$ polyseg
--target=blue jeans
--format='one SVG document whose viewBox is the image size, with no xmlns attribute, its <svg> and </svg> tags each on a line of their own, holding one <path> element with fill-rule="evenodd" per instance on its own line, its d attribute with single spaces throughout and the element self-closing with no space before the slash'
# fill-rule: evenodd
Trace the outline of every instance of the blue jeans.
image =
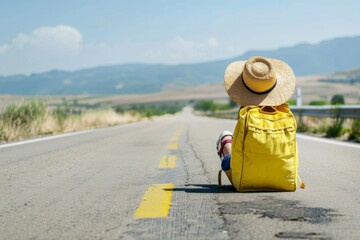
<svg viewBox="0 0 360 240">
<path fill-rule="evenodd" d="M 227 154 L 229 155 L 225 156 L 223 160 L 222 159 L 221 167 L 223 171 L 225 171 L 230 170 L 230 166 L 231 154 Z"/>
</svg>

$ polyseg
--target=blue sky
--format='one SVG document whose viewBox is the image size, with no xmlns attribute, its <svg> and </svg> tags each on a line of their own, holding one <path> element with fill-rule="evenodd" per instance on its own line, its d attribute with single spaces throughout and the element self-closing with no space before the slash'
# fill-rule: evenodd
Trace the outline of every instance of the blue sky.
<svg viewBox="0 0 360 240">
<path fill-rule="evenodd" d="M 263 0 L 254 1 L 230 0 L 178 0 L 106 0 L 100 1 L 86 0 L 63 0 L 59 1 L 39 0 L 0 0 L 0 75 L 40 72 L 55 69 L 73 70 L 92 66 L 127 63 L 157 63 L 174 64 L 210 61 L 238 56 L 249 50 L 258 49 L 272 49 L 291 46 L 301 43 L 317 43 L 321 41 L 338 37 L 360 35 L 360 1 L 304 0 L 300 1 L 280 0 L 269 1 Z"/>
</svg>

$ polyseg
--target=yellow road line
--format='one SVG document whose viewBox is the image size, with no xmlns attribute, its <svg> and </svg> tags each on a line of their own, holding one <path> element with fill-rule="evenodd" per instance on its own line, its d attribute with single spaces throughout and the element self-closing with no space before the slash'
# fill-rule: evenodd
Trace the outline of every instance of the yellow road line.
<svg viewBox="0 0 360 240">
<path fill-rule="evenodd" d="M 137 218 L 164 218 L 168 217 L 171 201 L 173 189 L 173 183 L 168 183 L 166 184 L 154 184 L 149 187 L 143 197 L 142 201 L 139 206 L 135 212 L 134 217 Z"/>
<path fill-rule="evenodd" d="M 180 137 L 181 136 L 175 135 L 171 138 L 171 141 L 178 141 Z"/>
<path fill-rule="evenodd" d="M 160 168 L 175 168 L 176 166 L 176 162 L 178 158 L 176 155 L 166 155 L 168 156 L 163 156 L 160 162 L 159 167 Z"/>
<path fill-rule="evenodd" d="M 171 143 L 167 145 L 167 148 L 170 150 L 174 150 L 178 149 L 179 145 L 178 143 Z"/>
<path fill-rule="evenodd" d="M 183 128 L 178 129 L 174 134 L 171 139 L 173 141 L 178 141 L 182 134 L 185 128 L 186 127 L 181 127 Z"/>
</svg>

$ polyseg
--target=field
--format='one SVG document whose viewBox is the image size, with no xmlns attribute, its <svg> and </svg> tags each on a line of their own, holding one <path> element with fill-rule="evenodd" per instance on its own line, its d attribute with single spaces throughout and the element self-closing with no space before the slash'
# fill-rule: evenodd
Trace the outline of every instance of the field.
<svg viewBox="0 0 360 240">
<path fill-rule="evenodd" d="M 110 106 L 136 104 L 151 103 L 157 103 L 183 101 L 188 101 L 202 99 L 210 99 L 218 101 L 227 101 L 228 98 L 226 93 L 222 84 L 211 84 L 175 91 L 166 91 L 158 93 L 148 94 L 118 95 L 91 95 L 69 96 L 44 96 L 40 97 L 28 96 L 20 96 L 0 95 L 0 112 L 7 106 L 12 103 L 19 103 L 24 100 L 28 99 L 39 98 L 46 100 L 49 106 L 53 108 L 57 106 L 62 105 L 66 102 L 80 106 L 93 107 Z M 323 100 L 329 102 L 331 98 L 334 94 L 343 94 L 345 97 L 345 102 L 348 104 L 360 104 L 360 84 L 348 84 L 319 82 L 318 80 L 326 77 L 326 75 L 320 75 L 316 76 L 297 77 L 297 87 L 302 88 L 302 98 L 303 104 L 307 104 L 311 101 L 316 100 Z M 296 99 L 295 94 L 291 99 Z"/>
<path fill-rule="evenodd" d="M 345 103 L 350 104 L 360 104 L 360 84 L 338 83 L 334 83 L 320 82 L 317 80 L 323 79 L 327 77 L 326 75 L 320 75 L 316 76 L 301 77 L 297 78 L 297 87 L 300 87 L 302 89 L 303 99 L 303 103 L 306 104 L 314 100 L 323 100 L 329 102 L 332 96 L 336 94 L 340 94 L 344 95 L 345 99 Z M 295 96 L 292 97 L 295 99 Z"/>
</svg>

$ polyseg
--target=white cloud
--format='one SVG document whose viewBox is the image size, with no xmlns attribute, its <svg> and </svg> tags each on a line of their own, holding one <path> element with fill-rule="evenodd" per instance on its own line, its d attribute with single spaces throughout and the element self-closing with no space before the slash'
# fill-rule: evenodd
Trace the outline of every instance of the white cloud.
<svg viewBox="0 0 360 240">
<path fill-rule="evenodd" d="M 28 35 L 20 33 L 14 38 L 10 44 L 0 46 L 0 53 L 4 54 L 10 51 L 25 50 L 33 50 L 40 51 L 47 54 L 51 54 L 70 55 L 77 54 L 81 48 L 82 44 L 82 37 L 81 33 L 77 30 L 69 26 L 63 25 L 60 25 L 52 27 L 42 27 L 35 29 L 32 33 Z"/>
<path fill-rule="evenodd" d="M 28 40 L 28 42 L 30 45 L 39 49 L 44 49 L 47 51 L 54 51 L 57 53 L 70 54 L 74 54 L 78 53 L 81 48 L 82 44 L 82 36 L 80 32 L 74 28 L 67 26 L 63 25 L 59 25 L 54 27 L 42 27 L 37 29 L 33 31 Z"/>
<path fill-rule="evenodd" d="M 0 45 L 0 74 L 28 73 L 36 71 L 44 71 L 58 67 L 62 67 L 66 65 L 66 58 L 77 56 L 80 52 L 83 46 L 82 35 L 78 30 L 70 26 L 62 25 L 56 26 L 47 26 L 38 28 L 34 30 L 29 34 L 19 33 L 9 44 Z"/>
<path fill-rule="evenodd" d="M 35 29 L 30 34 L 20 33 L 10 42 L 0 46 L 0 75 L 7 75 L 23 73 L 27 74 L 31 73 L 48 71 L 54 69 L 73 70 L 103 65 L 109 65 L 136 62 L 139 63 L 159 63 L 176 64 L 180 63 L 206 61 L 210 59 L 219 59 L 226 51 L 221 46 L 216 37 L 211 37 L 200 39 L 191 39 L 180 36 L 174 38 L 167 41 L 148 42 L 146 41 L 123 41 L 113 44 L 105 43 L 93 43 L 84 41 L 81 32 L 73 27 L 64 25 L 59 25 L 55 26 L 45 26 Z M 64 84 L 68 84 L 71 82 L 65 81 Z"/>
</svg>

